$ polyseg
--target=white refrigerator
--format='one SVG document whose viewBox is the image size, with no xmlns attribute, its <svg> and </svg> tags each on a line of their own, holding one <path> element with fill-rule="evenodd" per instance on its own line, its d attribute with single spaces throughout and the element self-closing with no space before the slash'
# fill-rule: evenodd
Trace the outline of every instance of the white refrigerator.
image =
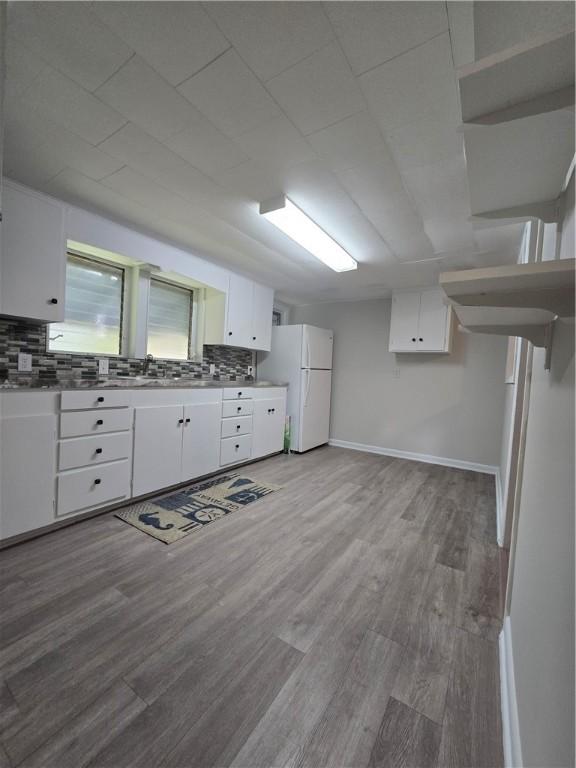
<svg viewBox="0 0 576 768">
<path fill-rule="evenodd" d="M 328 442 L 329 431 L 332 369 L 333 332 L 310 325 L 286 325 L 272 327 L 271 352 L 261 353 L 258 358 L 258 378 L 288 382 L 287 413 L 290 417 L 291 429 L 291 451 L 303 452 Z"/>
</svg>

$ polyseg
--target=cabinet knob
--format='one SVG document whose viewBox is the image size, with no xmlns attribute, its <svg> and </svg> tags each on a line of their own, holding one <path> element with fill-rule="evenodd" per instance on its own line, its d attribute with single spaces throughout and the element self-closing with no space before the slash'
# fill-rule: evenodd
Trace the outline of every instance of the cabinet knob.
<svg viewBox="0 0 576 768">
<path fill-rule="evenodd" d="M 240 392 L 242 391 L 238 392 L 238 397 L 241 397 L 242 396 L 242 392 Z"/>
<path fill-rule="evenodd" d="M 95 486 L 96 485 L 99 485 L 101 483 L 101 479 L 100 478 L 96 478 L 94 481 Z"/>
<path fill-rule="evenodd" d="M 182 424 L 184 423 L 184 419 L 179 419 L 178 422 L 178 424 Z"/>
<path fill-rule="evenodd" d="M 97 448 L 95 451 L 96 454 L 101 454 L 103 449 L 101 448 Z"/>
<path fill-rule="evenodd" d="M 416 342 L 416 338 L 414 336 L 412 339 L 412 342 Z"/>
<path fill-rule="evenodd" d="M 51 298 L 48 302 L 54 305 L 58 304 L 58 299 L 56 298 Z"/>
<path fill-rule="evenodd" d="M 235 446 L 236 451 L 237 450 L 238 450 L 240 446 L 237 444 Z"/>
<path fill-rule="evenodd" d="M 271 409 L 272 413 L 275 413 L 275 408 L 273 408 Z"/>
<path fill-rule="evenodd" d="M 185 423 L 190 423 L 191 419 L 190 418 L 186 418 L 185 421 Z"/>
<path fill-rule="evenodd" d="M 256 336 L 253 336 L 252 339 L 254 342 L 256 340 Z"/>
<path fill-rule="evenodd" d="M 241 429 L 241 425 L 237 424 L 239 425 L 236 425 L 236 429 L 239 430 Z"/>
<path fill-rule="evenodd" d="M 99 396 L 97 399 L 97 402 L 101 402 L 100 403 L 104 402 L 104 398 L 103 396 Z"/>
<path fill-rule="evenodd" d="M 242 406 L 238 406 L 240 407 L 237 407 L 237 412 L 241 412 L 242 408 Z"/>
<path fill-rule="evenodd" d="M 233 335 L 231 330 L 230 332 L 229 330 L 228 335 L 228 336 L 232 336 Z"/>
<path fill-rule="evenodd" d="M 423 338 L 421 337 L 419 337 L 419 341 L 422 342 L 423 342 Z"/>
<path fill-rule="evenodd" d="M 103 423 L 104 423 L 102 419 L 98 419 L 96 422 L 96 425 L 103 425 Z"/>
</svg>

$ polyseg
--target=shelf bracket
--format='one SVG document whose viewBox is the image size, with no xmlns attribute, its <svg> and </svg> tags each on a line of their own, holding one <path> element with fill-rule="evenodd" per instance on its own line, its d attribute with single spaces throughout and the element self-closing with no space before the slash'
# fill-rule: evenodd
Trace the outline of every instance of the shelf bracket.
<svg viewBox="0 0 576 768">
<path fill-rule="evenodd" d="M 523 204 L 518 206 L 479 212 L 473 212 L 471 218 L 472 221 L 479 218 L 484 219 L 540 219 L 545 223 L 558 223 L 560 219 L 560 208 L 558 199 Z"/>
<path fill-rule="evenodd" d="M 545 371 L 549 372 L 551 368 L 551 364 L 552 350 L 556 320 L 554 320 L 546 326 L 545 331 L 545 341 L 544 345 L 545 349 L 545 363 L 544 365 Z"/>
</svg>

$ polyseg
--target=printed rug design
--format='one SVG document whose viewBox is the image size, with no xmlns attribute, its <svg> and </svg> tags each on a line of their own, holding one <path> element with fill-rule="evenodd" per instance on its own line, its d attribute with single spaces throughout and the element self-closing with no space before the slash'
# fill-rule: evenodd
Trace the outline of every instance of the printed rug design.
<svg viewBox="0 0 576 768">
<path fill-rule="evenodd" d="M 235 511 L 279 489 L 283 486 L 266 485 L 235 473 L 231 473 L 201 482 L 188 488 L 152 501 L 146 501 L 132 505 L 116 512 L 115 516 L 165 543 L 170 544 L 230 513 Z"/>
</svg>

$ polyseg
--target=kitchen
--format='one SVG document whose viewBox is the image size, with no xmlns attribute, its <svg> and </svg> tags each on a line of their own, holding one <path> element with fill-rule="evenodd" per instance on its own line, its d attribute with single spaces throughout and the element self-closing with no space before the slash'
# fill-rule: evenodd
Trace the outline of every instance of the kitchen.
<svg viewBox="0 0 576 768">
<path fill-rule="evenodd" d="M 0 558 L 2 569 L 0 766 L 304 765 L 321 766 L 564 766 L 573 761 L 573 670 L 574 292 L 574 6 L 564 2 L 236 2 L 3 3 L 0 36 L 4 53 L 0 281 Z"/>
</svg>

